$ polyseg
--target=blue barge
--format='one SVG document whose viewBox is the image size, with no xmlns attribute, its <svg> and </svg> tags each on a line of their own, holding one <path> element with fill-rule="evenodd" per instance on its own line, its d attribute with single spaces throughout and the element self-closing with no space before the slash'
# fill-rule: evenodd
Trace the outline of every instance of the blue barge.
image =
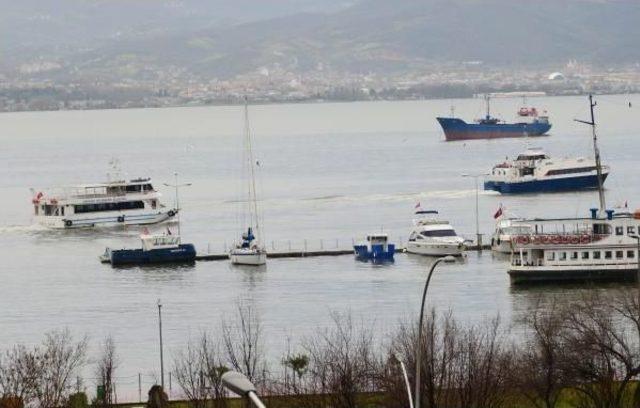
<svg viewBox="0 0 640 408">
<path fill-rule="evenodd" d="M 174 263 L 190 263 L 195 262 L 196 256 L 196 250 L 193 244 L 181 244 L 179 236 L 166 234 L 164 235 L 141 235 L 142 248 L 134 249 L 116 249 L 106 248 L 105 253 L 100 257 L 103 262 L 110 263 L 114 266 L 119 265 L 138 265 L 151 264 Z"/>
</svg>

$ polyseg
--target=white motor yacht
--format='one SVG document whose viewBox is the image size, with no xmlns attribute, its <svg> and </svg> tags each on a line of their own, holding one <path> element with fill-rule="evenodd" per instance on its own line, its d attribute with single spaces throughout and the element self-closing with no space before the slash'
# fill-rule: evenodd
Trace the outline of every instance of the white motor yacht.
<svg viewBox="0 0 640 408">
<path fill-rule="evenodd" d="M 432 256 L 461 256 L 465 248 L 464 239 L 456 234 L 454 229 L 447 221 L 437 218 L 438 212 L 433 210 L 420 210 L 415 213 L 417 217 L 414 221 L 414 227 L 410 234 L 409 239 L 406 245 L 406 251 L 409 253 Z"/>
</svg>

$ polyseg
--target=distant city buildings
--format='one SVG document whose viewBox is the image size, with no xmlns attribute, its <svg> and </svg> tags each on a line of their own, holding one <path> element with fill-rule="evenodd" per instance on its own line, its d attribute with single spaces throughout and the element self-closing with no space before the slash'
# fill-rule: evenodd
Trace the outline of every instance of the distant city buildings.
<svg viewBox="0 0 640 408">
<path fill-rule="evenodd" d="M 67 74 L 62 76 L 58 62 L 39 61 L 21 66 L 16 72 L 0 75 L 0 110 L 5 111 L 158 107 L 238 103 L 246 97 L 257 103 L 320 101 L 389 100 L 406 99 L 461 98 L 489 92 L 542 92 L 552 95 L 580 94 L 588 92 L 603 93 L 627 93 L 640 92 L 640 66 L 636 65 L 608 69 L 585 66 L 571 60 L 561 71 L 534 69 L 512 69 L 489 67 L 479 61 L 415 68 L 405 73 L 385 74 L 371 72 L 347 73 L 319 63 L 313 70 L 302 73 L 287 70 L 276 64 L 224 79 L 199 76 L 179 67 L 158 68 L 123 59 L 117 71 L 82 73 L 82 67 L 67 67 Z"/>
</svg>

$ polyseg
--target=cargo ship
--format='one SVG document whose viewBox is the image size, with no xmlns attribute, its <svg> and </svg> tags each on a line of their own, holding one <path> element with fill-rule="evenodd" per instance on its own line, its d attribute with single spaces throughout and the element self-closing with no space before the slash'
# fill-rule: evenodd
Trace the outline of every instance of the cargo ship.
<svg viewBox="0 0 640 408">
<path fill-rule="evenodd" d="M 459 118 L 453 117 L 436 117 L 443 130 L 447 141 L 522 137 L 535 136 L 541 136 L 546 134 L 552 126 L 546 114 L 539 115 L 537 109 L 524 107 L 518 111 L 519 120 L 513 123 L 507 123 L 496 118 L 490 115 L 490 98 L 485 95 L 486 107 L 487 111 L 485 117 L 477 120 L 473 123 L 468 123 Z"/>
</svg>

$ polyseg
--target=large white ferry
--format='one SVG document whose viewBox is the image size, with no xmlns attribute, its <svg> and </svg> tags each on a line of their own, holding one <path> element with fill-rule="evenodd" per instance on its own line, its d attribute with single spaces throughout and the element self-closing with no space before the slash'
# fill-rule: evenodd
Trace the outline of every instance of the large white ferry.
<svg viewBox="0 0 640 408">
<path fill-rule="evenodd" d="M 169 209 L 160 203 L 160 193 L 155 190 L 149 178 L 141 178 L 128 181 L 121 180 L 102 183 L 67 187 L 52 190 L 48 192 L 35 192 L 32 201 L 36 222 L 46 227 L 63 229 L 68 228 L 104 227 L 123 225 L 135 225 L 160 223 L 173 217 L 179 212 L 177 208 Z"/>
<path fill-rule="evenodd" d="M 530 226 L 531 232 L 512 236 L 512 252 L 509 274 L 513 283 L 542 282 L 611 280 L 618 281 L 635 280 L 640 272 L 638 260 L 640 249 L 640 210 L 632 214 L 626 210 L 617 214 L 612 210 L 607 210 L 603 186 L 604 180 L 597 141 L 594 113 L 595 104 L 590 94 L 591 121 L 579 121 L 591 125 L 592 131 L 599 198 L 599 208 L 591 208 L 591 217 L 585 218 L 536 219 L 521 221 Z"/>
<path fill-rule="evenodd" d="M 605 280 L 618 281 L 635 280 L 638 270 L 638 243 L 637 238 L 640 231 L 640 210 L 633 213 L 625 212 L 617 214 L 612 210 L 607 210 L 605 218 L 598 216 L 598 209 L 592 209 L 592 218 L 578 218 L 531 220 L 522 220 L 523 225 L 527 225 L 532 229 L 531 233 L 512 236 L 513 249 L 509 274 L 513 283 Z"/>
<path fill-rule="evenodd" d="M 529 193 L 594 189 L 598 188 L 598 177 L 595 160 L 581 157 L 575 158 L 551 159 L 547 153 L 538 148 L 531 148 L 519 154 L 515 160 L 508 160 L 493 167 L 490 175 L 485 178 L 484 190 L 494 190 L 504 194 L 513 193 Z M 606 180 L 610 169 L 606 166 L 602 166 L 602 183 Z"/>
</svg>

